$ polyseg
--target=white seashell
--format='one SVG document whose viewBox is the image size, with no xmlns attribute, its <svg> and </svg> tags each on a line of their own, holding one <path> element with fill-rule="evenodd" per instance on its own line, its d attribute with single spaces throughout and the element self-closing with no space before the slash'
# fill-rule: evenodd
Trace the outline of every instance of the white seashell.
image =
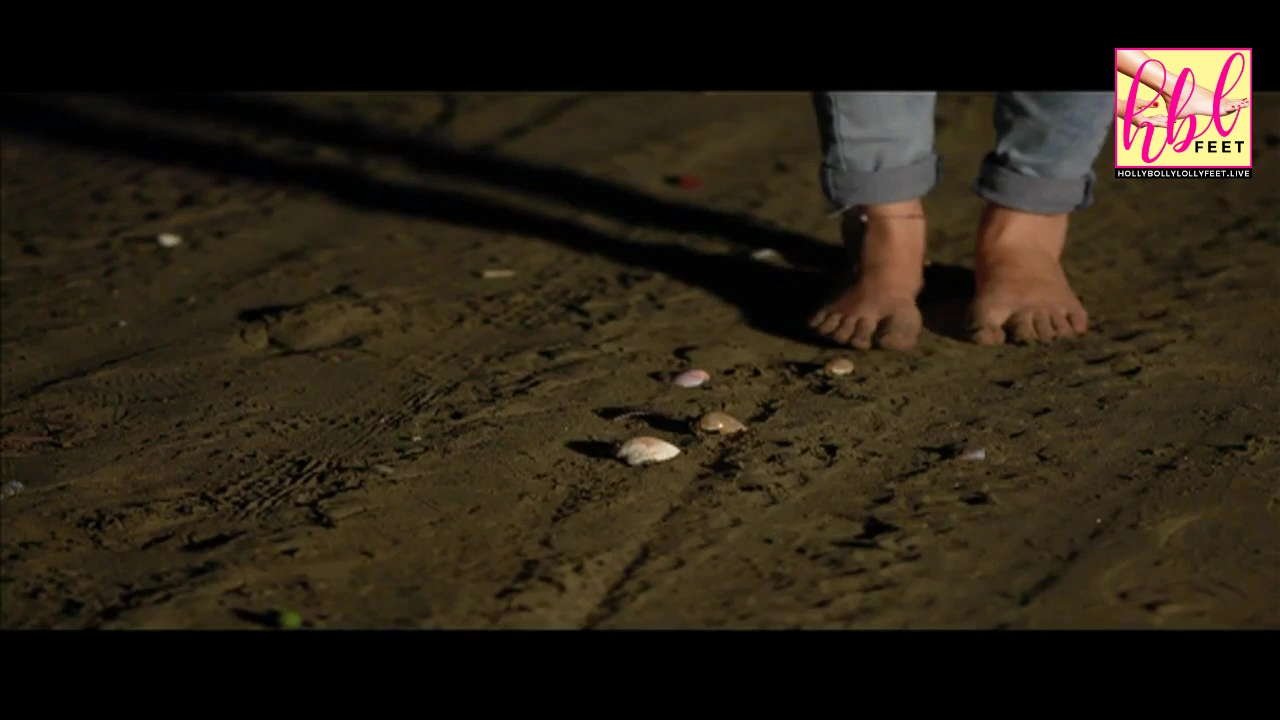
<svg viewBox="0 0 1280 720">
<path fill-rule="evenodd" d="M 854 371 L 855 367 L 853 362 L 846 358 L 836 358 L 827 362 L 823 369 L 828 375 L 835 376 L 841 376 L 850 374 Z"/>
<path fill-rule="evenodd" d="M 168 233 L 164 233 L 157 236 L 156 241 L 161 247 L 168 248 L 175 248 L 183 243 L 182 237 L 176 234 Z"/>
<path fill-rule="evenodd" d="M 678 374 L 673 380 L 674 384 L 681 387 L 690 388 L 698 387 L 704 384 L 710 379 L 710 374 L 703 370 L 699 369 L 691 369 Z"/>
<path fill-rule="evenodd" d="M 748 428 L 742 422 L 724 412 L 714 411 L 702 416 L 698 422 L 698 428 L 705 432 L 729 435 L 744 431 Z"/>
<path fill-rule="evenodd" d="M 957 459 L 969 461 L 981 461 L 986 459 L 986 453 L 984 448 L 978 447 L 970 447 L 964 449 L 959 455 Z"/>
<path fill-rule="evenodd" d="M 485 269 L 481 275 L 483 279 L 507 279 L 515 276 L 515 271 L 508 269 Z"/>
<path fill-rule="evenodd" d="M 667 461 L 675 457 L 680 453 L 679 448 L 663 440 L 652 437 L 643 436 L 629 439 L 621 445 L 616 456 L 631 466 Z"/>
</svg>

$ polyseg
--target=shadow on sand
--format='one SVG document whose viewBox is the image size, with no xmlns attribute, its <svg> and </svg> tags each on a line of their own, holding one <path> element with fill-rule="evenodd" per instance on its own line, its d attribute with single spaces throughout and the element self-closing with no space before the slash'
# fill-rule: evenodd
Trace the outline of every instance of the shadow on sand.
<svg viewBox="0 0 1280 720">
<path fill-rule="evenodd" d="M 129 120 L 100 116 L 51 97 L 7 95 L 1 101 L 0 124 L 5 130 L 64 144 L 131 155 L 143 159 L 319 191 L 347 205 L 499 232 L 531 236 L 583 253 L 597 255 L 633 267 L 646 268 L 705 289 L 738 307 L 752 328 L 808 344 L 824 344 L 804 324 L 808 317 L 844 280 L 844 252 L 808 236 L 767 225 L 746 216 L 658 198 L 568 169 L 508 158 L 486 150 L 466 150 L 414 135 L 394 132 L 357 121 L 321 117 L 268 99 L 239 96 L 126 96 L 138 116 Z M 566 219 L 454 190 L 381 180 L 358 169 L 265 155 L 244 144 L 202 139 L 131 120 L 146 120 L 148 115 L 185 119 L 198 117 L 232 127 L 279 134 L 297 141 L 365 154 L 382 154 L 406 161 L 435 180 L 477 182 L 608 217 L 635 226 L 716 236 L 743 248 L 740 254 L 711 254 L 676 245 L 633 242 Z M 963 305 L 973 286 L 968 269 L 934 265 L 926 271 L 927 292 L 922 301 L 929 329 L 960 338 Z M 747 252 L 762 248 L 776 248 L 794 267 L 753 261 Z"/>
</svg>

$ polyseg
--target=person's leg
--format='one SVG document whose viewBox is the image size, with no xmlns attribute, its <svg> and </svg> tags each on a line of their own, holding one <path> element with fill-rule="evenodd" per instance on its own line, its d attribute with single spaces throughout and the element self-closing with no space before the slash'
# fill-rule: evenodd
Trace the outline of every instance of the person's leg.
<svg viewBox="0 0 1280 720">
<path fill-rule="evenodd" d="M 1113 121 L 1113 103 L 1108 93 L 1007 92 L 997 95 L 995 114 L 997 145 L 984 161 L 975 189 L 988 203 L 978 230 L 975 267 L 977 291 L 972 309 L 973 339 L 980 344 L 1002 344 L 1008 335 L 1020 342 L 1049 341 L 1086 332 L 1087 314 L 1067 280 L 1059 260 L 1065 246 L 1069 214 L 1093 204 L 1093 166 Z"/>
<path fill-rule="evenodd" d="M 809 325 L 835 341 L 862 349 L 875 345 L 891 349 L 908 349 L 916 344 L 922 324 L 915 300 L 922 286 L 925 243 L 925 222 L 920 198 L 937 183 L 940 162 L 933 149 L 935 93 L 822 93 L 814 96 L 823 154 L 821 178 L 824 195 L 843 216 L 844 241 L 856 252 L 854 283 L 811 318 Z"/>
</svg>

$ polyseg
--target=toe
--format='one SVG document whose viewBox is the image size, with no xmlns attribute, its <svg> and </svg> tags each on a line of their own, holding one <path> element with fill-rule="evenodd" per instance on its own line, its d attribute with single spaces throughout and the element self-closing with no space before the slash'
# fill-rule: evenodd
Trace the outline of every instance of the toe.
<svg viewBox="0 0 1280 720">
<path fill-rule="evenodd" d="M 824 308 L 813 315 L 809 321 L 810 328 L 816 329 L 821 325 L 826 318 L 828 313 L 828 309 Z"/>
<path fill-rule="evenodd" d="M 1056 339 L 1057 335 L 1054 329 L 1050 312 L 1041 310 L 1034 313 L 1033 318 L 1033 324 L 1036 335 L 1040 341 L 1047 342 L 1051 342 Z"/>
<path fill-rule="evenodd" d="M 833 311 L 827 313 L 823 321 L 818 328 L 818 332 L 824 335 L 831 335 L 840 325 L 843 319 L 843 314 Z"/>
<path fill-rule="evenodd" d="M 850 316 L 846 316 L 831 338 L 842 345 L 848 342 L 855 332 L 858 320 L 854 317 Z"/>
<path fill-rule="evenodd" d="M 1001 327 L 997 325 L 991 325 L 987 326 L 980 326 L 973 331 L 971 337 L 974 342 L 980 345 L 998 345 L 1004 343 L 1006 338 L 1005 333 Z"/>
<path fill-rule="evenodd" d="M 920 335 L 922 323 L 918 313 L 905 311 L 891 315 L 883 320 L 880 325 L 877 343 L 880 347 L 891 350 L 909 350 L 915 346 Z"/>
<path fill-rule="evenodd" d="M 990 307 L 978 301 L 971 309 L 971 323 L 970 327 L 971 339 L 979 345 L 994 345 L 1003 344 L 1006 340 L 1006 334 L 1003 327 L 1009 316 L 1008 312 L 1000 309 Z"/>
<path fill-rule="evenodd" d="M 1009 330 L 1015 342 L 1023 344 L 1036 342 L 1038 339 L 1033 321 L 1032 313 L 1024 311 L 1014 314 L 1006 324 L 1007 329 Z"/>
<path fill-rule="evenodd" d="M 1051 319 L 1055 333 L 1058 338 L 1067 339 L 1074 338 L 1076 334 L 1074 329 L 1073 329 L 1065 311 L 1056 311 L 1051 315 Z"/>
<path fill-rule="evenodd" d="M 1077 335 L 1082 335 L 1086 333 L 1088 329 L 1088 313 L 1082 309 L 1070 311 L 1066 314 L 1071 327 Z"/>
<path fill-rule="evenodd" d="M 858 320 L 857 325 L 850 342 L 856 348 L 865 350 L 870 348 L 872 344 L 873 335 L 876 329 L 876 322 L 873 318 L 863 317 Z"/>
</svg>

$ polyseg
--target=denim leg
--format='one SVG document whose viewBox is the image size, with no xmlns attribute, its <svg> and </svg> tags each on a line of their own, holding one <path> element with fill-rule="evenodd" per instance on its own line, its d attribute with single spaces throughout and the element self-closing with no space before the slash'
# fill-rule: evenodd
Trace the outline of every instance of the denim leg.
<svg viewBox="0 0 1280 720">
<path fill-rule="evenodd" d="M 901 201 L 921 197 L 936 184 L 940 170 L 940 160 L 933 150 L 936 93 L 831 92 L 814 94 L 813 99 L 818 120 L 822 147 L 821 183 L 824 194 L 839 212 L 860 205 Z"/>
<path fill-rule="evenodd" d="M 1004 92 L 997 95 L 994 116 L 997 139 L 995 150 L 986 156 L 974 189 L 981 197 L 1000 205 L 1033 213 L 1058 214 L 1086 208 L 1092 204 L 1095 178 L 1092 168 L 1113 123 L 1114 101 L 1111 93 L 1071 92 Z"/>
</svg>

